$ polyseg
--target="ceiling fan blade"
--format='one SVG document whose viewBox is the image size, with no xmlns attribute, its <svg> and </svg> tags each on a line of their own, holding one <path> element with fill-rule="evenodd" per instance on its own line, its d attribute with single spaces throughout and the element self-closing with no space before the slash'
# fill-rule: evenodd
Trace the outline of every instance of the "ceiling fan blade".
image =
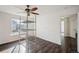
<svg viewBox="0 0 79 59">
<path fill-rule="evenodd" d="M 31 12 L 32 14 L 39 15 L 39 13 Z"/>
<path fill-rule="evenodd" d="M 35 11 L 39 8 L 35 7 L 31 9 L 31 11 Z"/>
</svg>

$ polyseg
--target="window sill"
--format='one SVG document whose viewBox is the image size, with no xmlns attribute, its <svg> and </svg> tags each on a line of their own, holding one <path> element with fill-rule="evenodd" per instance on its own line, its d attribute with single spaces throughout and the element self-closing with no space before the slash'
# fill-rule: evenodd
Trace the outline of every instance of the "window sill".
<svg viewBox="0 0 79 59">
<path fill-rule="evenodd" d="M 10 36 L 12 36 L 23 35 L 27 33 L 25 32 L 21 32 L 20 34 L 17 32 L 13 32 L 15 33 L 11 33 Z"/>
</svg>

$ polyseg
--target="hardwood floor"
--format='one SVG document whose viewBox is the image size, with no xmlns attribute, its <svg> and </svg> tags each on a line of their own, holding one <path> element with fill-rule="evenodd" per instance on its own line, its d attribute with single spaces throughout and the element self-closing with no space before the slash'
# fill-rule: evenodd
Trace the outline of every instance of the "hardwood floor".
<svg viewBox="0 0 79 59">
<path fill-rule="evenodd" d="M 23 51 L 23 54 L 25 52 L 34 53 L 61 53 L 62 51 L 61 46 L 57 44 L 51 42 L 38 38 L 34 39 L 34 37 L 29 37 L 29 40 L 24 40 L 20 42 L 20 45 L 17 44 L 19 44 L 18 41 L 6 44 L 2 45 L 0 45 L 0 52 L 3 53 L 3 52 L 6 53 L 9 52 L 7 53 L 19 53 Z M 24 51 L 23 50 L 24 47 Z M 26 51 L 25 49 L 26 47 Z M 19 49 L 19 47 L 20 47 L 20 48 Z M 28 49 L 29 49 L 29 50 L 28 51 Z M 15 52 L 15 50 L 16 50 L 16 51 Z M 7 51 L 7 52 L 6 52 L 6 51 Z"/>
<path fill-rule="evenodd" d="M 65 41 L 64 44 L 65 42 L 64 51 L 67 53 L 77 53 L 77 39 L 75 38 L 73 38 L 69 36 L 64 38 L 65 40 Z"/>
</svg>

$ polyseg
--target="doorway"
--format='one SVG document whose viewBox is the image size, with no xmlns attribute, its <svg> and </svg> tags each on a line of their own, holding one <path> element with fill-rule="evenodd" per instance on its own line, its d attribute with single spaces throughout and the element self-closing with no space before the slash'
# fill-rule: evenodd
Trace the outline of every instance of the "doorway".
<svg viewBox="0 0 79 59">
<path fill-rule="evenodd" d="M 62 41 L 61 39 L 62 47 L 63 52 L 72 53 L 78 52 L 77 51 L 77 14 L 74 14 L 66 17 L 62 17 L 61 20 L 61 35 Z"/>
</svg>

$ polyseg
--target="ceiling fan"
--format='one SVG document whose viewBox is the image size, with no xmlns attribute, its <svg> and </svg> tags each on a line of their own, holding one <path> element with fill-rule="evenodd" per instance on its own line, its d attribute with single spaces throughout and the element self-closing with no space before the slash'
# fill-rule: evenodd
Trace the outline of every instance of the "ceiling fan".
<svg viewBox="0 0 79 59">
<path fill-rule="evenodd" d="M 31 6 L 30 5 L 26 5 L 25 8 L 21 8 L 16 6 L 13 7 L 15 7 L 21 10 L 22 11 L 17 12 L 17 14 L 21 15 L 25 14 L 25 16 L 27 12 L 27 16 L 30 16 L 30 14 L 39 15 L 39 13 L 34 12 L 38 10 L 38 8 L 36 7 L 30 8 Z"/>
<path fill-rule="evenodd" d="M 34 11 L 38 10 L 38 8 L 36 7 L 30 8 L 32 9 L 28 8 L 31 6 L 29 5 L 26 6 L 28 7 L 24 10 L 26 11 L 28 16 L 30 16 L 30 14 L 31 14 L 40 15 Z"/>
</svg>

